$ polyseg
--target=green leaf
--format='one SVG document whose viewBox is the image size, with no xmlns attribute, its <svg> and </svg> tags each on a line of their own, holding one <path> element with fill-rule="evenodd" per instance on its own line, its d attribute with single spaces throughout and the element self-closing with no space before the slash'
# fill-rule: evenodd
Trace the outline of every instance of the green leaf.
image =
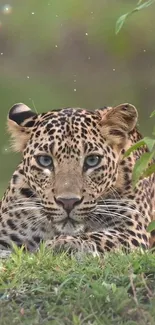
<svg viewBox="0 0 155 325">
<path fill-rule="evenodd" d="M 155 110 L 151 113 L 150 118 L 152 118 L 155 114 Z"/>
<path fill-rule="evenodd" d="M 124 14 L 118 18 L 117 23 L 116 21 L 115 34 L 117 35 L 121 29 L 125 21 L 129 14 L 130 13 L 125 13 L 127 14 Z"/>
<path fill-rule="evenodd" d="M 136 150 L 142 146 L 146 145 L 148 147 L 149 151 L 152 151 L 155 146 L 155 139 L 149 138 L 150 137 L 145 137 L 132 146 L 125 152 L 124 157 L 124 158 L 129 156 L 130 154 L 131 153 Z"/>
<path fill-rule="evenodd" d="M 148 231 L 146 232 L 153 232 L 151 231 L 155 230 L 155 221 L 151 221 L 148 226 L 146 230 Z"/>
<path fill-rule="evenodd" d="M 155 171 L 155 164 L 153 164 L 150 166 L 144 171 L 143 176 L 143 177 L 147 177 L 154 173 Z"/>
<path fill-rule="evenodd" d="M 148 7 L 154 3 L 155 1 L 155 0 L 149 0 L 141 4 L 142 0 L 139 0 L 137 6 L 131 11 L 119 17 L 116 23 L 115 30 L 115 34 L 117 35 L 121 29 L 126 19 L 134 13 Z"/>
<path fill-rule="evenodd" d="M 149 137 L 144 137 L 143 139 L 149 150 L 152 151 L 155 145 L 155 139 L 153 139 Z"/>
<path fill-rule="evenodd" d="M 136 184 L 143 175 L 148 166 L 148 165 L 152 158 L 154 154 L 154 152 L 147 152 L 143 154 L 136 162 L 133 170 L 132 177 L 133 186 L 135 187 Z"/>
<path fill-rule="evenodd" d="M 143 139 L 139 141 L 128 149 L 125 153 L 124 156 L 124 158 L 129 156 L 131 152 L 135 151 L 136 150 L 140 147 L 144 145 L 145 145 L 145 143 L 144 139 Z"/>
<path fill-rule="evenodd" d="M 138 11 L 142 9 L 146 8 L 153 4 L 155 1 L 155 0 L 150 0 L 148 1 L 147 1 L 140 5 L 135 8 L 134 10 Z"/>
</svg>

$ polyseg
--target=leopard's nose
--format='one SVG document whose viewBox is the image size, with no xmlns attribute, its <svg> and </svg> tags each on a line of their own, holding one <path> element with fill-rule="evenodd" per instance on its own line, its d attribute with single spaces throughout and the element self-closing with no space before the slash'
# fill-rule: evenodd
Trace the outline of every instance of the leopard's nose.
<svg viewBox="0 0 155 325">
<path fill-rule="evenodd" d="M 57 204 L 63 206 L 64 210 L 68 213 L 70 213 L 76 205 L 78 205 L 82 202 L 83 198 L 75 197 L 68 198 L 64 197 L 55 197 L 55 200 Z"/>
</svg>

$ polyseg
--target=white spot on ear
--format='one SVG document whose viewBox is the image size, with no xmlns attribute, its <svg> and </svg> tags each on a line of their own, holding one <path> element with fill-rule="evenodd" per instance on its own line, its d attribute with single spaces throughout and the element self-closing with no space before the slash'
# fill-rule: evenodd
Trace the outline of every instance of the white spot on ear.
<svg viewBox="0 0 155 325">
<path fill-rule="evenodd" d="M 26 105 L 22 103 L 18 103 L 18 104 L 13 105 L 15 106 L 16 105 L 16 109 L 15 107 L 13 113 L 16 113 L 14 114 L 26 111 L 30 111 L 31 109 Z"/>
<path fill-rule="evenodd" d="M 47 168 L 45 170 L 44 168 L 44 173 L 46 176 L 50 176 L 51 175 L 51 171 Z"/>
</svg>

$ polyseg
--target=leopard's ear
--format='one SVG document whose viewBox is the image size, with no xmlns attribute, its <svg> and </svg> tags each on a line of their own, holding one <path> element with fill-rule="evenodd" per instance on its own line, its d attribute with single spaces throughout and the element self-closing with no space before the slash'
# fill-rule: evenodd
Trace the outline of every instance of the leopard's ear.
<svg viewBox="0 0 155 325">
<path fill-rule="evenodd" d="M 8 115 L 7 124 L 8 130 L 11 135 L 12 141 L 12 146 L 15 151 L 23 151 L 28 140 L 29 140 L 32 129 L 34 124 L 37 117 L 37 114 L 31 111 L 31 109 L 27 106 L 25 104 L 19 103 L 20 104 L 15 104 L 10 110 Z"/>
<path fill-rule="evenodd" d="M 110 142 L 120 146 L 123 147 L 124 143 L 126 142 L 127 136 L 135 127 L 137 122 L 138 117 L 138 113 L 136 109 L 133 105 L 126 103 L 113 107 L 106 108 L 103 110 L 101 109 L 97 110 L 98 116 L 99 114 L 101 128 L 103 136 Z"/>
</svg>

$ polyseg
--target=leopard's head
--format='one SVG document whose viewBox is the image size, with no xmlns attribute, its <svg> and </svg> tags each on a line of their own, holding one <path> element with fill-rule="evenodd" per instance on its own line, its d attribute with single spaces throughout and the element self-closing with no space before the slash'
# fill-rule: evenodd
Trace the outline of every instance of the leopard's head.
<svg viewBox="0 0 155 325">
<path fill-rule="evenodd" d="M 85 231 L 91 228 L 93 223 L 97 222 L 93 216 L 93 214 L 99 201 L 105 198 L 115 185 L 118 175 L 118 166 L 122 151 L 125 146 L 129 134 L 135 126 L 137 121 L 137 112 L 134 106 L 128 104 L 124 104 L 111 108 L 99 109 L 92 112 L 84 109 L 67 108 L 56 111 L 50 111 L 46 113 L 38 114 L 32 112 L 30 108 L 23 104 L 16 104 L 11 108 L 8 118 L 8 127 L 12 137 L 14 149 L 22 152 L 23 158 L 23 171 L 27 183 L 40 201 L 43 213 L 51 220 L 56 233 L 75 234 Z"/>
</svg>

